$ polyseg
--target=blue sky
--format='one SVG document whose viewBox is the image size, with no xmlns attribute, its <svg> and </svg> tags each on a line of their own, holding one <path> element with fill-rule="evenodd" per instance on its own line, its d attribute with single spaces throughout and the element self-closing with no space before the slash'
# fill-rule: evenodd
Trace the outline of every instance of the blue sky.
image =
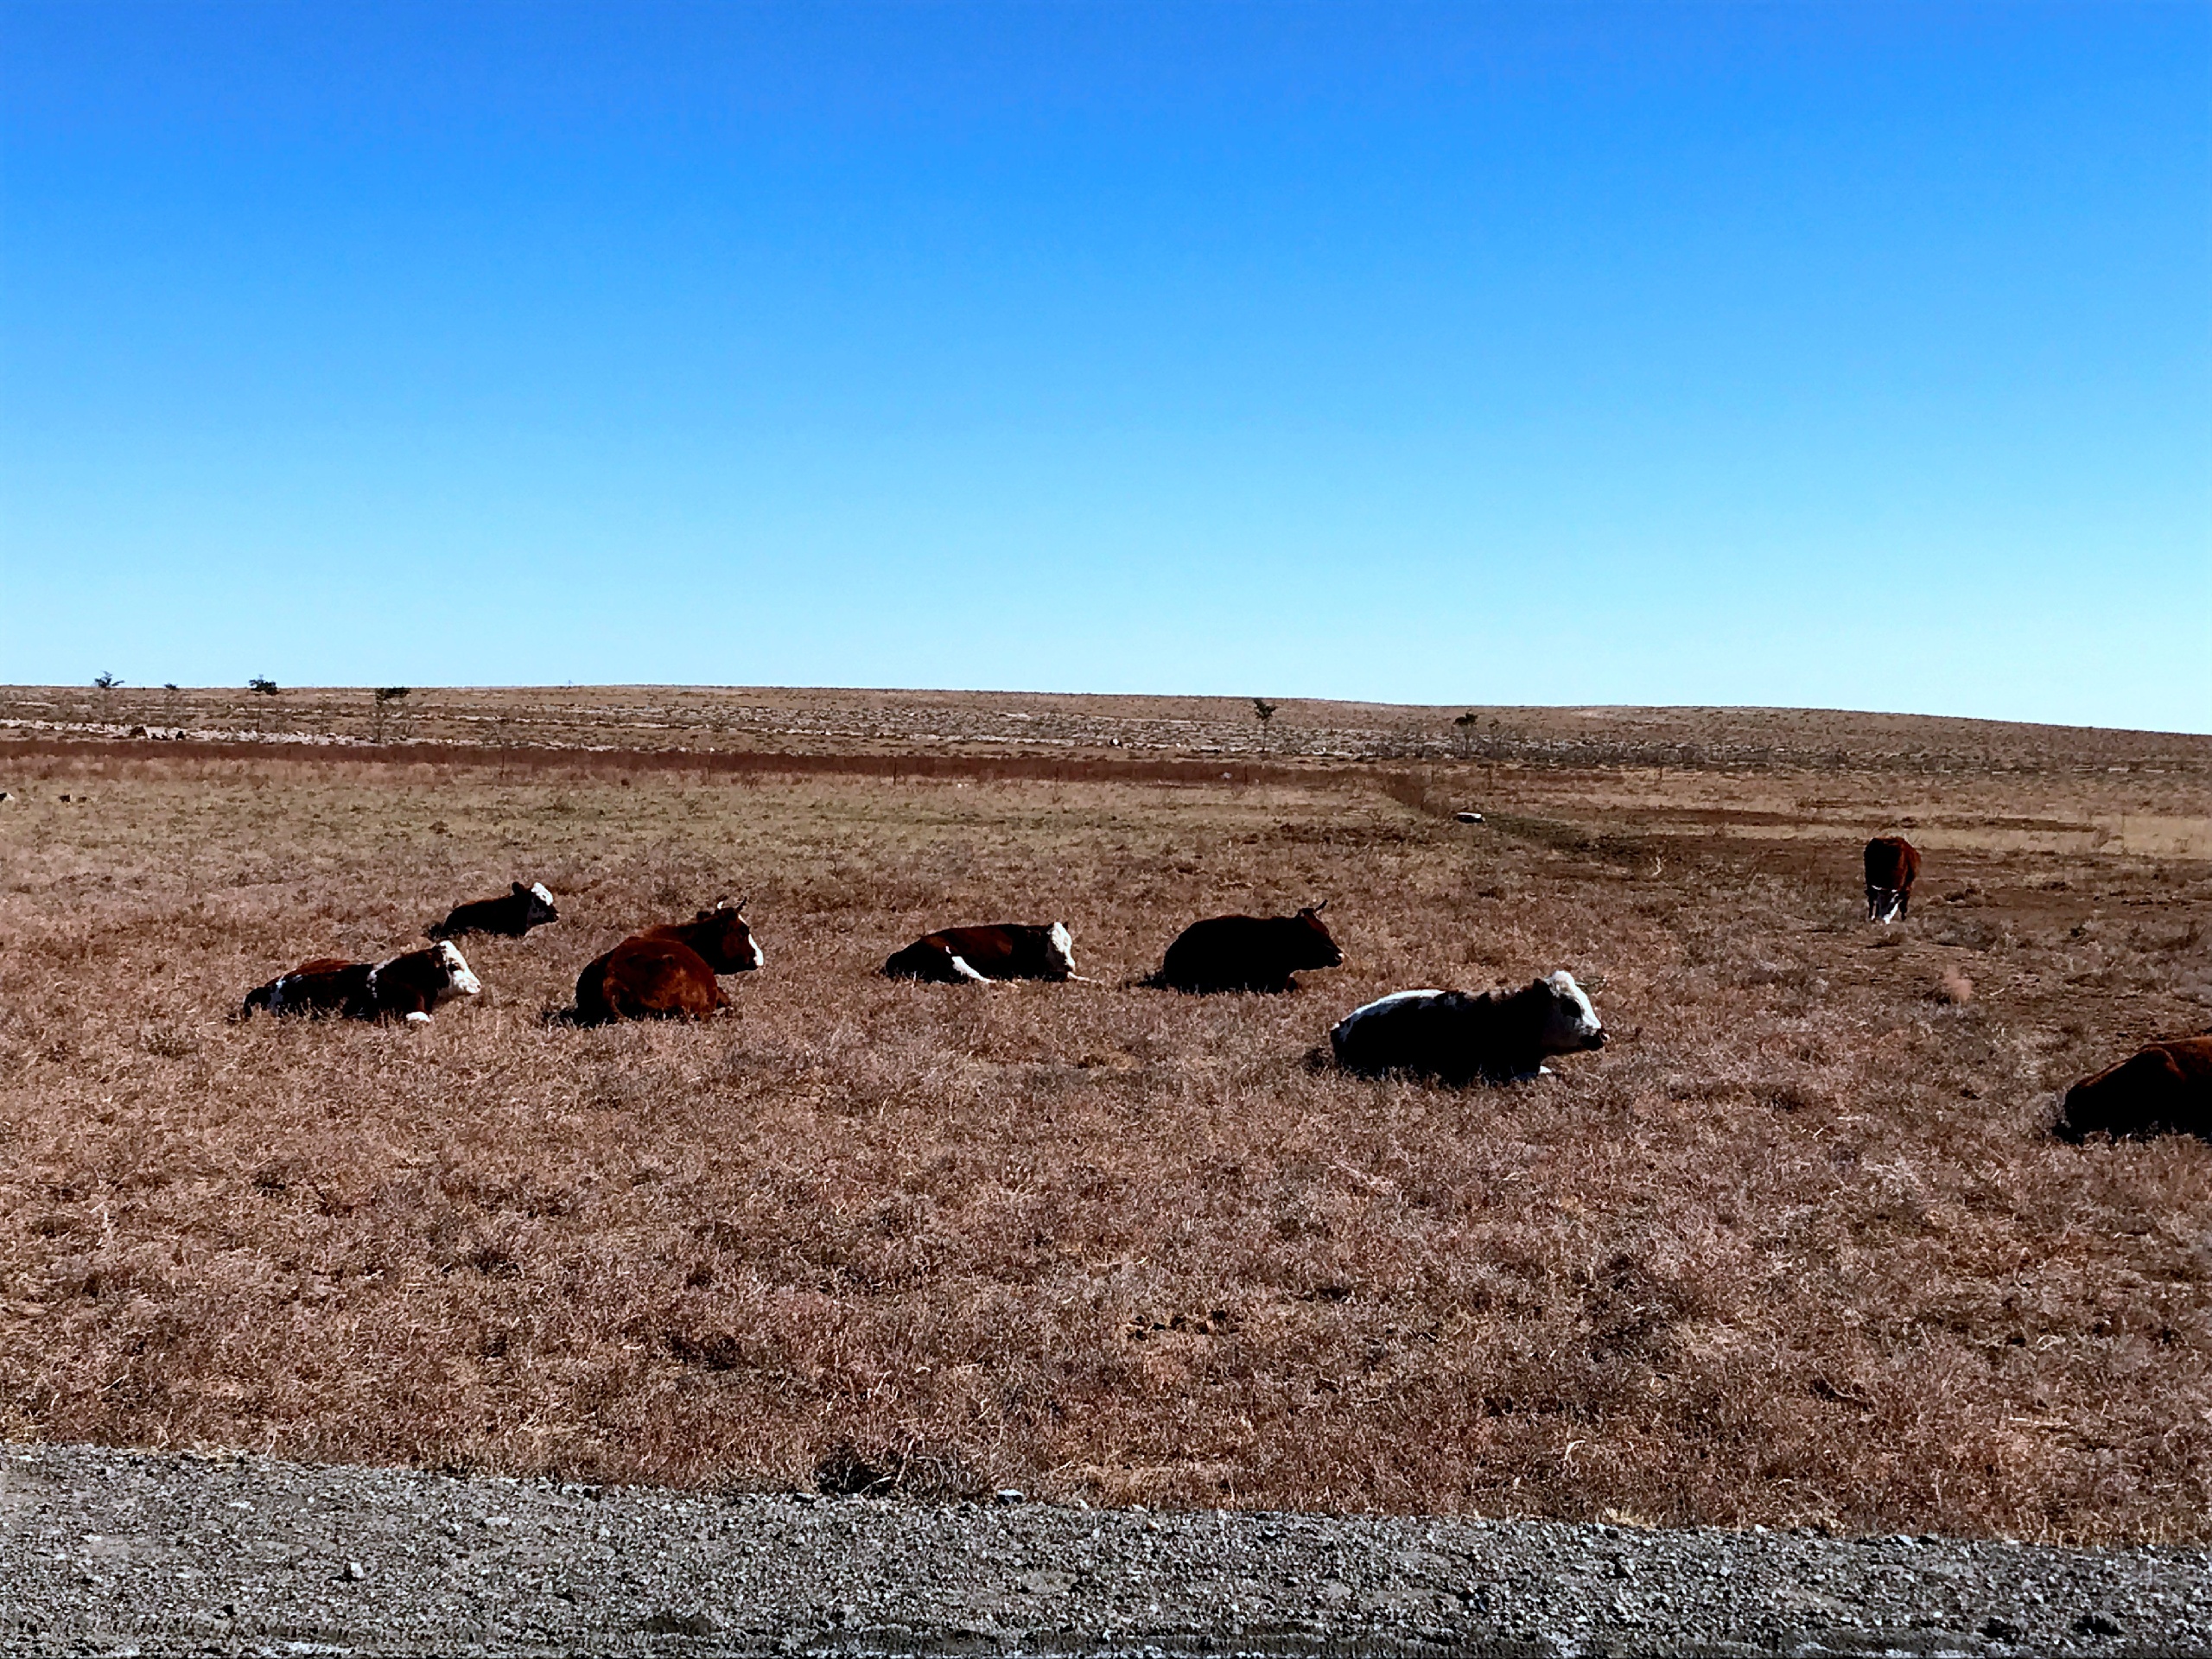
<svg viewBox="0 0 2212 1659">
<path fill-rule="evenodd" d="M 0 35 L 0 680 L 239 683 L 715 682 L 1331 696 L 1430 702 L 1777 703 L 2212 730 L 2212 6 L 1871 4 L 1089 4 L 22 3 L 4 0 Z"/>
</svg>

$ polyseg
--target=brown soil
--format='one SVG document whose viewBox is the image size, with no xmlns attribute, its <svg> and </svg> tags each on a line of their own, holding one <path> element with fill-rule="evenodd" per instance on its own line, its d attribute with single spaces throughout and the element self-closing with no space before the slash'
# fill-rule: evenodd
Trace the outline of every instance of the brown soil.
<svg viewBox="0 0 2212 1659">
<path fill-rule="evenodd" d="M 2044 1134 L 2060 1088 L 2144 1039 L 2212 1026 L 2212 741 L 1846 716 L 1655 711 L 1641 733 L 1700 732 L 1701 756 L 1598 766 L 1567 712 L 1469 761 L 1243 758 L 1229 782 L 1156 781 L 1126 762 L 1204 758 L 1136 741 L 1173 715 L 1110 699 L 1067 713 L 1104 735 L 1094 753 L 1021 753 L 1042 776 L 918 775 L 893 751 L 905 704 L 850 694 L 776 694 L 801 712 L 875 707 L 885 736 L 819 746 L 842 771 L 691 760 L 517 745 L 474 755 L 419 728 L 406 758 L 233 741 L 91 742 L 54 729 L 1 748 L 0 995 L 0 1428 L 19 1436 L 702 1484 L 802 1484 L 853 1460 L 946 1493 L 998 1484 L 1112 1501 L 1782 1522 L 2072 1539 L 2203 1538 L 2212 1505 L 2212 1149 L 2193 1141 L 2066 1147 Z M 1617 1041 L 1535 1086 L 1464 1092 L 1344 1079 L 1305 1063 L 1333 1019 L 1369 995 L 1414 984 L 1510 984 L 1562 965 L 1586 977 Z M 488 992 L 424 1031 L 228 1020 L 245 989 L 302 957 L 403 949 L 430 918 L 518 877 L 548 882 L 563 919 L 525 941 L 464 944 Z M 749 890 L 768 969 L 728 984 L 739 1010 L 712 1026 L 581 1031 L 541 1024 L 586 960 L 633 925 Z M 1350 962 L 1292 996 L 1187 999 L 1128 985 L 1191 917 L 1323 897 Z M 883 982 L 871 970 L 927 925 L 1065 918 L 1091 985 L 973 989 Z M 1928 855 L 1910 923 L 1861 924 L 1855 858 L 1866 834 L 1902 826 Z M 588 732 L 601 694 L 516 693 Z"/>
</svg>

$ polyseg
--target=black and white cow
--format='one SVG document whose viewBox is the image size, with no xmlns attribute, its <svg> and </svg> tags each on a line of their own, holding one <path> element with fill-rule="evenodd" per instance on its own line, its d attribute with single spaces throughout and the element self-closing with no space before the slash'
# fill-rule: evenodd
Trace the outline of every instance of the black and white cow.
<svg viewBox="0 0 2212 1659">
<path fill-rule="evenodd" d="M 1510 995 L 1430 989 L 1396 992 L 1355 1010 L 1333 1028 L 1329 1035 L 1336 1062 L 1346 1070 L 1373 1075 L 1399 1071 L 1431 1077 L 1450 1084 L 1523 1080 L 1549 1070 L 1541 1063 L 1548 1057 L 1599 1048 L 1606 1037 L 1588 997 L 1570 975 L 1562 969 Z"/>
<path fill-rule="evenodd" d="M 550 891 L 542 884 L 524 885 L 518 881 L 512 884 L 509 895 L 455 906 L 444 920 L 425 928 L 426 937 L 442 940 L 475 932 L 523 938 L 531 928 L 556 921 L 559 916 Z"/>
<path fill-rule="evenodd" d="M 442 943 L 429 948 L 400 954 L 372 964 L 334 958 L 313 959 L 249 993 L 243 1002 L 242 1016 L 263 1008 L 276 1015 L 337 1016 L 378 1021 L 397 1015 L 410 1025 L 428 1025 L 436 1009 L 452 1000 L 477 995 L 483 987 L 454 945 Z"/>
</svg>

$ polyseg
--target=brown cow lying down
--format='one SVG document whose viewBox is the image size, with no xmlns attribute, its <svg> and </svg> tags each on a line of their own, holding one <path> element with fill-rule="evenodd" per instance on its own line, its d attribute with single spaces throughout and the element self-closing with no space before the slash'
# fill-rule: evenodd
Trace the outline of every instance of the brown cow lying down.
<svg viewBox="0 0 2212 1659">
<path fill-rule="evenodd" d="M 1282 993 L 1296 989 L 1295 971 L 1340 966 L 1344 956 L 1319 916 L 1322 905 L 1314 905 L 1287 917 L 1221 916 L 1191 924 L 1169 946 L 1153 982 L 1166 988 L 1197 993 L 1237 991 Z"/>
<path fill-rule="evenodd" d="M 586 966 L 577 982 L 575 1018 L 579 1024 L 594 1025 L 619 1020 L 658 1018 L 707 1019 L 729 1006 L 711 965 L 694 949 L 677 939 L 633 935 Z"/>
<path fill-rule="evenodd" d="M 2062 1138 L 2078 1142 L 2094 1132 L 2120 1137 L 2182 1132 L 2212 1141 L 2212 1034 L 2150 1044 L 2134 1055 L 2075 1084 L 2068 1092 L 2055 1130 Z"/>
<path fill-rule="evenodd" d="M 1398 992 L 1362 1007 L 1337 1025 L 1329 1034 L 1337 1064 L 1351 1071 L 1375 1075 L 1398 1070 L 1432 1077 L 1450 1084 L 1525 1079 L 1546 1071 L 1543 1058 L 1603 1046 L 1604 1031 L 1586 995 L 1567 972 L 1557 971 L 1510 995 L 1428 989 Z"/>
<path fill-rule="evenodd" d="M 383 1020 L 397 1014 L 410 1024 L 428 1024 L 435 1009 L 453 999 L 479 995 L 482 986 L 454 945 L 442 943 L 371 964 L 332 958 L 314 959 L 247 994 L 240 1014 L 246 1017 L 260 1007 L 277 1015 L 340 1016 L 362 1020 Z"/>
<path fill-rule="evenodd" d="M 766 959 L 743 917 L 746 899 L 733 905 L 724 898 L 712 910 L 699 910 L 692 922 L 650 926 L 635 937 L 677 941 L 696 951 L 719 976 L 760 969 Z"/>
<path fill-rule="evenodd" d="M 1024 979 L 1063 982 L 1081 977 L 1074 973 L 1071 935 L 1064 923 L 1046 925 L 1002 924 L 934 931 L 889 957 L 880 972 L 887 976 L 915 978 L 938 982 L 970 982 Z"/>
</svg>

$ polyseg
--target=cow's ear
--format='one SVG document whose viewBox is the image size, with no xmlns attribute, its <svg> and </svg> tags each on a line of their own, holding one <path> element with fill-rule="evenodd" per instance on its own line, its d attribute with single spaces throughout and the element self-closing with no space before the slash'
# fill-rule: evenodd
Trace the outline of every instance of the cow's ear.
<svg viewBox="0 0 2212 1659">
<path fill-rule="evenodd" d="M 1317 916 L 1325 908 L 1329 900 L 1325 898 L 1308 907 L 1307 913 Z"/>
<path fill-rule="evenodd" d="M 511 882 L 512 893 L 517 897 L 527 896 L 531 890 L 524 884 L 518 881 Z"/>
</svg>

